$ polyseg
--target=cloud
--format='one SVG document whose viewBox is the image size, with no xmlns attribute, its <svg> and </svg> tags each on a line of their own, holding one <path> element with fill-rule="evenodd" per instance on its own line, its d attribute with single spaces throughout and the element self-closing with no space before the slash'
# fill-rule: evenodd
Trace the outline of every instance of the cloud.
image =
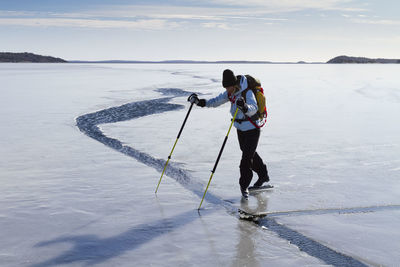
<svg viewBox="0 0 400 267">
<path fill-rule="evenodd" d="M 271 23 L 276 23 L 288 20 L 284 18 L 270 18 L 263 16 L 263 12 L 255 10 L 225 8 L 174 6 L 147 6 L 123 6 L 99 7 L 95 10 L 84 10 L 74 13 L 39 12 L 29 11 L 0 11 L 0 26 L 11 25 L 35 27 L 69 27 L 92 28 L 119 28 L 145 30 L 162 30 L 186 26 L 190 23 L 207 28 L 215 28 L 227 30 L 233 29 L 229 24 L 247 20 L 266 20 Z"/>
<path fill-rule="evenodd" d="M 263 25 L 289 22 L 288 13 L 312 9 L 321 10 L 360 11 L 361 9 L 353 7 L 355 0 L 235 0 L 209 0 L 195 6 L 185 5 L 160 4 L 154 5 L 149 4 L 143 5 L 97 5 L 88 10 L 80 10 L 75 13 L 36 12 L 32 11 L 0 11 L 0 25 L 15 25 L 35 27 L 69 27 L 92 28 L 118 28 L 144 30 L 162 30 L 193 25 L 202 27 L 229 30 L 235 29 L 235 25 L 241 25 L 245 27 L 255 20 L 264 20 Z"/>
<path fill-rule="evenodd" d="M 178 20 L 221 20 L 224 14 L 226 14 L 222 8 L 200 7 L 165 5 L 115 5 L 111 6 L 98 6 L 97 9 L 85 11 L 86 15 L 91 17 L 116 18 L 125 18 L 129 19 L 136 18 L 159 19 Z"/>
<path fill-rule="evenodd" d="M 226 30 L 230 30 L 231 28 L 227 25 L 229 24 L 223 23 L 209 22 L 207 23 L 202 23 L 203 27 L 208 28 L 216 28 Z"/>
<path fill-rule="evenodd" d="M 161 5 L 157 6 L 149 5 L 128 5 L 126 6 L 121 6 L 103 7 L 96 10 L 89 11 L 90 16 L 104 17 L 135 18 L 160 19 L 179 23 L 183 22 L 194 23 L 206 27 L 211 28 L 214 26 L 221 29 L 231 29 L 235 27 L 230 27 L 227 25 L 238 23 L 243 24 L 243 21 L 262 20 L 268 21 L 270 24 L 288 21 L 288 19 L 276 14 L 272 16 L 267 15 L 269 11 L 254 6 L 245 8 L 241 7 L 213 6 L 185 6 Z"/>
<path fill-rule="evenodd" d="M 352 0 L 258 0 L 207 0 L 196 6 L 186 5 L 171 5 L 166 4 L 162 5 L 153 5 L 149 4 L 143 5 L 124 5 L 98 6 L 96 10 L 90 10 L 87 14 L 96 15 L 102 17 L 144 17 L 158 19 L 180 19 L 193 21 L 194 20 L 208 20 L 210 21 L 223 20 L 234 18 L 239 18 L 248 19 L 280 15 L 284 16 L 288 13 L 310 10 L 311 9 L 325 11 L 332 10 L 347 12 L 360 12 L 366 10 L 362 8 Z"/>
<path fill-rule="evenodd" d="M 55 18 L 0 18 L 0 25 L 15 25 L 20 26 L 43 27 L 71 27 L 94 28 L 124 28 L 142 30 L 140 29 L 153 30 L 159 30 L 178 26 L 175 23 L 169 22 L 165 20 L 156 19 L 144 20 L 129 21 L 119 20 L 108 20 L 86 19 Z"/>
<path fill-rule="evenodd" d="M 355 23 L 364 24 L 382 25 L 400 25 L 400 20 L 396 20 L 380 19 L 352 19 L 351 21 Z"/>
<path fill-rule="evenodd" d="M 305 10 L 309 9 L 324 10 L 330 10 L 353 11 L 364 11 L 365 9 L 357 7 L 353 7 L 349 4 L 354 4 L 354 0 L 213 0 L 212 3 L 218 3 L 224 5 L 241 7 L 246 8 L 256 7 L 259 8 L 265 8 L 264 12 L 271 13 L 291 12 Z"/>
</svg>

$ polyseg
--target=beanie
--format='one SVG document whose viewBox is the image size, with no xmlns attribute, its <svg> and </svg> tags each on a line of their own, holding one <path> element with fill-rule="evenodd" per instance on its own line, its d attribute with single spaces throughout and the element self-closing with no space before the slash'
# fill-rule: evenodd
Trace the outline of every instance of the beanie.
<svg viewBox="0 0 400 267">
<path fill-rule="evenodd" d="M 222 84 L 224 88 L 235 85 L 237 83 L 237 79 L 232 70 L 229 69 L 225 69 L 223 73 L 223 77 Z"/>
</svg>

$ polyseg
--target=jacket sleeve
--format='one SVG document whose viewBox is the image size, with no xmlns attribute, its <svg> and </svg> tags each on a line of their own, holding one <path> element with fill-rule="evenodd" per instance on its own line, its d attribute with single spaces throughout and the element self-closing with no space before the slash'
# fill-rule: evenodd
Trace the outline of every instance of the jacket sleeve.
<svg viewBox="0 0 400 267">
<path fill-rule="evenodd" d="M 245 115 L 246 115 L 249 117 L 255 115 L 258 110 L 257 100 L 256 99 L 254 94 L 252 90 L 248 90 L 246 93 L 246 103 L 248 107 L 248 110 Z"/>
<path fill-rule="evenodd" d="M 226 91 L 215 97 L 208 100 L 206 100 L 206 107 L 217 107 L 229 101 L 227 92 Z"/>
</svg>

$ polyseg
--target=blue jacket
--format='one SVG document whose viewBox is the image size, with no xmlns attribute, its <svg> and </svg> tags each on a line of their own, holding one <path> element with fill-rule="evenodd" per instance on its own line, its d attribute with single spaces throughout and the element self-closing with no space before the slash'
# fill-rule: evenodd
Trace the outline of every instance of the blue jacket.
<svg viewBox="0 0 400 267">
<path fill-rule="evenodd" d="M 227 91 L 222 93 L 217 96 L 206 101 L 206 107 L 217 107 L 227 102 L 231 102 L 231 107 L 230 111 L 233 117 L 236 110 L 236 99 L 241 97 L 243 91 L 247 89 L 248 86 L 246 77 L 241 75 L 240 87 L 241 89 L 233 95 L 229 97 Z M 257 112 L 258 108 L 257 102 L 254 94 L 251 90 L 247 90 L 245 99 L 248 107 L 248 111 L 244 114 L 239 108 L 236 119 L 246 119 L 245 115 L 249 117 L 253 116 Z M 256 128 L 250 121 L 246 120 L 247 121 L 239 122 L 235 121 L 234 125 L 237 129 L 241 131 L 245 131 L 252 130 Z M 258 125 L 262 122 L 258 120 L 254 122 Z"/>
</svg>

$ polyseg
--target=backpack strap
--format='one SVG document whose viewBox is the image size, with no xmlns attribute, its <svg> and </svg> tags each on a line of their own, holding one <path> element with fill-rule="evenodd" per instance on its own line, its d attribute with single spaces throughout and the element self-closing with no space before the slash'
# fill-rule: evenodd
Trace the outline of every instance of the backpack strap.
<svg viewBox="0 0 400 267">
<path fill-rule="evenodd" d="M 249 86 L 248 88 L 244 90 L 241 92 L 241 96 L 243 97 L 245 102 L 247 102 L 246 99 L 246 95 L 248 90 L 250 90 Z"/>
<path fill-rule="evenodd" d="M 255 114 L 250 117 L 245 114 L 244 113 L 245 117 L 244 119 L 235 119 L 235 122 L 238 122 L 239 124 L 245 121 L 249 121 L 257 128 L 261 128 L 254 122 L 259 118 L 258 111 Z M 252 89 L 248 87 L 247 89 L 243 90 L 241 94 L 244 99 L 245 102 L 247 102 L 246 99 L 246 95 L 249 89 L 250 90 L 251 90 L 255 96 L 253 89 L 252 91 Z"/>
<path fill-rule="evenodd" d="M 243 119 L 235 119 L 235 122 L 241 123 L 245 121 L 249 121 L 250 120 L 251 122 L 255 121 L 259 118 L 258 114 L 256 114 L 250 117 L 246 115 L 245 114 L 245 118 Z"/>
</svg>

